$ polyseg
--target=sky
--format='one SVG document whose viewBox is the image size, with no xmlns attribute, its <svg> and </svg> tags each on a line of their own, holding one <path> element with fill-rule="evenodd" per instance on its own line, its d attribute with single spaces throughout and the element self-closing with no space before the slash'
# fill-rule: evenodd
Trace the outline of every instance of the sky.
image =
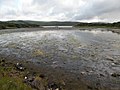
<svg viewBox="0 0 120 90">
<path fill-rule="evenodd" d="M 89 22 L 115 22 L 120 21 L 120 0 L 0 0 L 0 21 L 13 20 L 28 20 L 45 21 L 72 21 Z"/>
</svg>

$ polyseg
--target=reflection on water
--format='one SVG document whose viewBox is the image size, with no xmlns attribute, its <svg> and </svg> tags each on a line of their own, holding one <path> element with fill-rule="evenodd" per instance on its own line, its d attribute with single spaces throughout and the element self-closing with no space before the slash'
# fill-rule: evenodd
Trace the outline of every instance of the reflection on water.
<svg viewBox="0 0 120 90">
<path fill-rule="evenodd" d="M 72 28 L 74 26 L 43 26 L 41 27 L 48 28 Z"/>
<path fill-rule="evenodd" d="M 27 49 L 33 50 L 39 48 L 43 49 L 45 47 L 49 47 L 48 49 L 52 48 L 49 46 L 55 47 L 59 47 L 67 49 L 74 49 L 78 47 L 83 47 L 84 45 L 84 48 L 89 48 L 90 45 L 101 45 L 102 50 L 103 49 L 107 47 L 111 47 L 113 49 L 117 48 L 112 44 L 116 44 L 119 48 L 120 40 L 120 35 L 115 34 L 111 32 L 109 32 L 103 31 L 105 32 L 99 31 L 82 31 L 76 30 L 72 31 L 66 30 L 59 31 L 61 30 L 58 30 L 54 31 L 43 31 L 27 32 L 20 32 L 16 33 L 4 34 L 0 35 L 0 48 L 3 52 L 5 48 L 11 50 L 16 48 L 10 48 L 11 44 L 16 44 L 14 45 L 20 48 L 24 48 L 24 51 L 28 51 Z M 56 49 L 55 51 L 56 51 L 60 52 Z M 11 54 L 13 53 L 12 51 Z M 46 49 L 45 51 L 47 51 Z M 29 52 L 31 52 L 30 50 Z"/>
<path fill-rule="evenodd" d="M 80 77 L 79 81 L 81 79 L 81 75 L 82 76 L 85 83 L 88 82 L 96 85 L 96 82 L 109 87 L 111 84 L 112 86 L 110 87 L 120 88 L 120 82 L 117 76 L 113 77 L 112 79 L 111 74 L 118 73 L 119 76 L 120 70 L 120 35 L 110 32 L 104 31 L 104 32 L 96 30 L 89 31 L 87 30 L 83 31 L 77 30 L 52 30 L 40 31 L 20 32 L 20 29 L 19 32 L 14 32 L 1 34 L 0 37 L 0 56 L 4 56 L 10 58 L 10 60 L 13 59 L 30 61 L 34 63 L 39 66 L 43 66 L 49 68 L 54 68 L 59 71 L 60 70 L 65 70 L 66 74 L 68 73 L 66 72 L 70 72 L 70 74 L 75 74 L 76 78 Z"/>
<path fill-rule="evenodd" d="M 116 61 L 120 61 L 120 35 L 109 32 L 103 31 L 105 32 L 99 31 L 91 31 L 85 30 L 87 31 L 73 30 L 54 30 L 50 31 L 43 31 L 23 32 L 17 32 L 5 34 L 1 34 L 0 37 L 0 54 L 11 57 L 10 56 L 18 59 L 22 59 L 29 60 L 34 62 L 38 62 L 45 64 L 46 62 L 48 66 L 49 65 L 54 66 L 53 62 L 57 61 L 58 62 L 54 65 L 60 67 L 59 66 L 69 69 L 71 68 L 79 70 L 78 68 L 81 66 L 81 67 L 85 65 L 86 66 L 93 67 L 96 65 L 96 62 L 93 62 L 93 60 L 98 62 L 97 63 L 99 63 L 96 67 L 102 70 L 101 65 L 105 64 L 106 69 L 108 69 L 108 63 L 111 63 L 106 61 L 103 63 L 101 63 L 101 60 L 106 60 L 107 57 L 110 57 L 116 60 Z M 87 62 L 82 63 L 84 62 L 81 60 L 87 60 Z M 65 66 L 63 62 L 67 62 L 67 64 Z"/>
</svg>

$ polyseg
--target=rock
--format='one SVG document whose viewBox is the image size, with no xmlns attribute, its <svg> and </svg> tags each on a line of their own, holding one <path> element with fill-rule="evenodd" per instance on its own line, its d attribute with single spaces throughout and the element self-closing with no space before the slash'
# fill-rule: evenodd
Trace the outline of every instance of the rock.
<svg viewBox="0 0 120 90">
<path fill-rule="evenodd" d="M 116 65 L 114 64 L 116 63 L 111 63 L 112 66 Z"/>
<path fill-rule="evenodd" d="M 39 77 L 43 79 L 46 77 L 44 74 L 40 74 Z"/>
<path fill-rule="evenodd" d="M 5 64 L 6 63 L 1 63 L 1 67 L 2 65 L 4 68 Z"/>
<path fill-rule="evenodd" d="M 32 76 L 28 78 L 29 83 L 30 82 L 33 82 L 35 78 L 35 77 Z"/>
<path fill-rule="evenodd" d="M 53 83 L 49 83 L 47 89 L 48 90 L 61 90 L 60 85 L 59 87 L 56 83 L 52 82 Z"/>
<path fill-rule="evenodd" d="M 25 76 L 24 79 L 24 83 L 28 84 L 29 85 L 36 90 L 46 90 L 45 87 L 45 85 L 43 79 L 39 77 L 36 77 L 32 75 L 28 76 Z"/>
<path fill-rule="evenodd" d="M 111 76 L 114 77 L 120 77 L 120 74 L 116 73 L 112 73 Z"/>
<path fill-rule="evenodd" d="M 118 62 L 114 62 L 115 65 L 120 65 L 120 63 Z"/>
<path fill-rule="evenodd" d="M 31 75 L 34 76 L 38 73 L 35 72 L 32 72 Z"/>
<path fill-rule="evenodd" d="M 87 73 L 85 72 L 81 72 L 82 75 L 85 75 Z"/>
<path fill-rule="evenodd" d="M 63 81 L 60 83 L 65 86 L 67 84 Z"/>
<path fill-rule="evenodd" d="M 16 69 L 18 69 L 20 71 L 24 71 L 25 69 L 22 64 L 18 63 L 15 65 Z"/>
<path fill-rule="evenodd" d="M 1 62 L 5 63 L 5 61 L 6 60 L 2 59 L 0 61 Z"/>
<path fill-rule="evenodd" d="M 25 76 L 24 79 L 24 83 L 26 83 L 30 84 L 34 81 L 35 77 L 33 76 Z"/>
<path fill-rule="evenodd" d="M 93 57 L 96 55 L 92 54 L 90 55 Z"/>
<path fill-rule="evenodd" d="M 23 78 L 26 80 L 29 78 L 26 76 Z"/>
<path fill-rule="evenodd" d="M 104 77 L 105 75 L 104 74 L 100 74 L 100 76 Z"/>
<path fill-rule="evenodd" d="M 38 78 L 35 78 L 33 82 L 31 84 L 32 87 L 38 90 L 46 90 L 44 84 L 41 79 L 42 78 L 36 77 Z"/>
<path fill-rule="evenodd" d="M 111 61 L 115 61 L 114 60 L 112 57 L 108 56 L 107 55 L 106 59 Z"/>
<path fill-rule="evenodd" d="M 1 73 L 2 77 L 4 77 L 6 75 L 3 73 Z"/>
<path fill-rule="evenodd" d="M 92 73 L 94 72 L 91 70 L 87 72 Z"/>
<path fill-rule="evenodd" d="M 6 64 L 4 59 L 1 59 L 0 62 L 1 66 L 5 66 L 5 64 Z"/>
<path fill-rule="evenodd" d="M 94 89 L 90 86 L 87 86 L 88 90 L 92 90 Z"/>
</svg>

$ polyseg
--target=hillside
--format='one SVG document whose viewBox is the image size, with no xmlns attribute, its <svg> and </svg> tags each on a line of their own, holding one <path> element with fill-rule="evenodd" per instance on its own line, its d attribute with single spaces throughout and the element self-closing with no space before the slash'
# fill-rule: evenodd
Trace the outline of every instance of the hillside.
<svg viewBox="0 0 120 90">
<path fill-rule="evenodd" d="M 97 22 L 99 23 L 80 23 L 75 25 L 75 27 L 98 27 L 109 28 L 107 27 L 114 28 L 120 28 L 120 22 L 108 23 L 103 23 Z"/>
<path fill-rule="evenodd" d="M 26 20 L 28 21 L 19 20 L 17 21 L 0 21 L 0 29 L 7 29 L 22 28 L 30 28 L 35 27 L 50 26 L 67 26 L 82 27 L 96 27 L 109 28 L 107 27 L 114 28 L 120 28 L 120 22 L 110 23 L 100 23 L 102 22 L 94 23 L 89 23 L 77 22 L 63 21 L 65 22 L 53 21 L 46 22 L 44 21 L 32 21 Z"/>
</svg>

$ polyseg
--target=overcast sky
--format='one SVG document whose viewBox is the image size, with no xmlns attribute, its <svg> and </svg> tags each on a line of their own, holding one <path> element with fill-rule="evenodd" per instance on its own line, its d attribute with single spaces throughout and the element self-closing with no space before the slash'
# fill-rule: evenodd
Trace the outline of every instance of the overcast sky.
<svg viewBox="0 0 120 90">
<path fill-rule="evenodd" d="M 109 22 L 120 21 L 120 0 L 0 0 L 0 20 L 29 20 L 46 21 L 77 21 L 94 22 Z"/>
</svg>

